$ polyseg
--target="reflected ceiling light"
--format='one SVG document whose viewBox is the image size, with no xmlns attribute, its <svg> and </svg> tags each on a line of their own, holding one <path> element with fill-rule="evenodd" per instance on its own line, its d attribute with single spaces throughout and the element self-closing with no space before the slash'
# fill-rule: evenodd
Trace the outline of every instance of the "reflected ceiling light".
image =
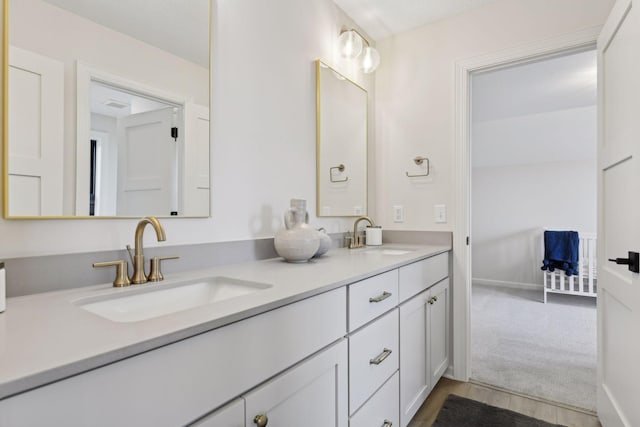
<svg viewBox="0 0 640 427">
<path fill-rule="evenodd" d="M 371 47 L 367 39 L 355 29 L 347 29 L 342 31 L 338 38 L 338 41 L 340 53 L 344 58 L 353 59 L 357 59 L 360 63 L 360 67 L 364 73 L 371 73 L 376 70 L 380 62 L 380 56 L 376 49 Z M 363 50 L 363 43 L 367 45 Z"/>
</svg>

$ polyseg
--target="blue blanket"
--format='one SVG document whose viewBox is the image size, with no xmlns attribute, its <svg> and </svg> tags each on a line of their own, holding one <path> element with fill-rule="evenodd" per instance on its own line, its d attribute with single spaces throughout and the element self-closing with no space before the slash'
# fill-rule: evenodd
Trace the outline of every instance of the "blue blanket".
<svg viewBox="0 0 640 427">
<path fill-rule="evenodd" d="M 548 270 L 553 272 L 556 268 L 565 271 L 567 276 L 578 275 L 579 251 L 579 236 L 577 231 L 545 231 L 544 235 L 545 253 L 543 263 L 542 270 Z"/>
</svg>

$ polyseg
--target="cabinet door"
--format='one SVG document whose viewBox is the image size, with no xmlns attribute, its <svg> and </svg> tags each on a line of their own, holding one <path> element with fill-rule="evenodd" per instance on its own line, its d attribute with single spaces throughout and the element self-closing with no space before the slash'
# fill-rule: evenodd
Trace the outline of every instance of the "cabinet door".
<svg viewBox="0 0 640 427">
<path fill-rule="evenodd" d="M 431 375 L 429 362 L 428 335 L 427 323 L 429 314 L 430 300 L 429 290 L 425 290 L 400 306 L 400 427 L 406 427 L 410 421 L 427 397 L 431 389 Z"/>
<path fill-rule="evenodd" d="M 430 293 L 429 315 L 427 324 L 429 328 L 429 340 L 430 382 L 432 387 L 434 386 L 446 370 L 449 362 L 449 279 L 445 279 L 431 288 Z"/>
<path fill-rule="evenodd" d="M 192 427 L 245 427 L 245 414 L 244 399 L 236 399 L 231 403 L 220 409 L 208 415 L 196 422 L 190 425 Z"/>
<path fill-rule="evenodd" d="M 246 395 L 246 427 L 256 427 L 256 417 L 263 417 L 264 426 L 287 427 L 346 427 L 348 422 L 347 405 L 347 344 L 345 339 L 337 344 L 293 368 Z"/>
</svg>

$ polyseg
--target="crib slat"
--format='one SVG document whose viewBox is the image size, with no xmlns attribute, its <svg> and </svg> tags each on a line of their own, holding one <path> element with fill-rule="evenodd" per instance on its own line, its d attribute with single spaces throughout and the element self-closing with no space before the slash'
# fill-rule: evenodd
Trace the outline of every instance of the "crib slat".
<svg viewBox="0 0 640 427">
<path fill-rule="evenodd" d="M 579 272 L 577 277 L 578 287 L 578 292 L 581 293 L 585 291 L 584 274 L 585 264 L 584 259 L 585 261 L 585 251 L 588 246 L 588 241 L 581 235 L 579 239 L 579 263 L 578 270 Z"/>
<path fill-rule="evenodd" d="M 564 290 L 565 290 L 565 275 L 563 274 L 559 274 L 560 281 L 560 285 L 559 289 Z"/>
<path fill-rule="evenodd" d="M 589 243 L 588 264 L 589 262 L 588 275 L 589 293 L 594 293 L 594 279 L 595 265 L 596 242 L 595 237 L 594 239 L 590 239 Z"/>
</svg>

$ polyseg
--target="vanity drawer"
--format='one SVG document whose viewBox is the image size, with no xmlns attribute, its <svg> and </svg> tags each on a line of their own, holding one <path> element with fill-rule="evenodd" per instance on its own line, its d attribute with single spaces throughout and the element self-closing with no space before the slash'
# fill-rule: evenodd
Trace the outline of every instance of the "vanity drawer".
<svg viewBox="0 0 640 427">
<path fill-rule="evenodd" d="M 402 302 L 424 290 L 443 279 L 449 275 L 449 253 L 447 252 L 401 267 L 399 270 L 399 300 Z"/>
<path fill-rule="evenodd" d="M 349 332 L 353 331 L 386 312 L 394 307 L 398 304 L 398 271 L 397 269 L 361 281 L 348 286 L 349 315 Z"/>
<path fill-rule="evenodd" d="M 399 319 L 398 308 L 394 310 L 349 337 L 349 404 L 350 414 L 354 413 L 383 383 L 397 371 L 399 364 L 398 350 L 399 344 L 398 332 L 399 328 Z"/>
<path fill-rule="evenodd" d="M 350 427 L 383 427 L 399 426 L 399 403 L 398 399 L 399 391 L 399 374 L 397 371 L 375 394 L 350 420 Z"/>
</svg>

